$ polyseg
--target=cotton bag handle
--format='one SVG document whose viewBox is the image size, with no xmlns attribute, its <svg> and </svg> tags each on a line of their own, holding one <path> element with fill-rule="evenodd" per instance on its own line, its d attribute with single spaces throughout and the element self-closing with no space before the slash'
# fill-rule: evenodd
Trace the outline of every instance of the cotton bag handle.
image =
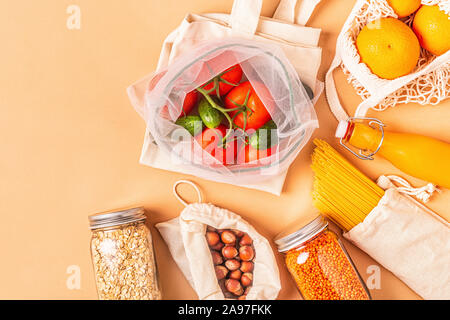
<svg viewBox="0 0 450 320">
<path fill-rule="evenodd" d="M 179 180 L 173 184 L 173 192 L 175 196 L 184 206 L 188 206 L 189 205 L 179 194 L 177 188 L 180 184 L 187 184 L 193 187 L 197 193 L 198 199 L 198 203 L 202 203 L 203 201 L 203 199 L 202 194 L 198 186 L 194 183 L 188 180 Z"/>
<path fill-rule="evenodd" d="M 297 24 L 305 26 L 309 20 L 315 8 L 322 0 L 302 0 L 296 16 L 296 7 L 299 0 L 281 0 L 279 5 L 273 17 L 274 19 L 283 20 L 288 22 Z"/>
<path fill-rule="evenodd" d="M 246 38 L 252 37 L 255 33 L 258 26 L 259 20 L 260 15 L 262 7 L 262 0 L 235 0 L 233 4 L 232 10 L 230 18 L 230 22 L 232 30 L 232 34 L 235 36 L 248 37 Z"/>
</svg>

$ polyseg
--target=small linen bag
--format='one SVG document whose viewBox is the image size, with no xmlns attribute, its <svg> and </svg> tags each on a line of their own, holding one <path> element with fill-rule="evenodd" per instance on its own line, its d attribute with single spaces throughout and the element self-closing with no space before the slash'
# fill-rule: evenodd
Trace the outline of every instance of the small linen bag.
<svg viewBox="0 0 450 320">
<path fill-rule="evenodd" d="M 197 186 L 192 182 L 185 180 L 180 180 L 174 184 L 174 194 L 186 207 L 177 218 L 155 225 L 165 241 L 176 263 L 201 300 L 225 300 L 224 296 L 217 280 L 211 255 L 205 236 L 207 226 L 211 226 L 217 229 L 235 229 L 246 233 L 252 238 L 255 251 L 253 278 L 253 284 L 247 295 L 247 300 L 275 300 L 281 288 L 278 266 L 270 244 L 267 239 L 262 236 L 247 222 L 238 215 L 225 209 L 219 208 L 211 204 L 202 203 L 202 196 Z M 191 185 L 198 193 L 198 203 L 188 204 L 177 194 L 176 187 L 183 183 Z"/>
<path fill-rule="evenodd" d="M 391 180 L 396 181 L 396 177 L 381 176 L 377 182 L 380 187 L 387 190 L 377 205 L 367 216 L 363 221 L 344 234 L 345 238 L 349 240 L 389 270 L 418 294 L 425 299 L 450 300 L 450 232 L 449 223 L 408 195 L 414 193 L 412 188 L 403 180 L 403 187 L 396 188 Z M 428 199 L 432 190 L 428 191 L 423 188 L 419 194 L 421 199 Z"/>
</svg>

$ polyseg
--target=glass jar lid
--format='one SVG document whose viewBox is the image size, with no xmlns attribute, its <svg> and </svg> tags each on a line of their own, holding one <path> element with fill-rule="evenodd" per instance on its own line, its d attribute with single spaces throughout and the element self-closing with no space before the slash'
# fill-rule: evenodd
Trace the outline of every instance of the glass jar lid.
<svg viewBox="0 0 450 320">
<path fill-rule="evenodd" d="M 140 221 L 145 221 L 146 217 L 145 212 L 143 207 L 136 207 L 136 208 L 100 213 L 95 214 L 88 217 L 90 225 L 90 229 L 96 229 L 117 226 Z"/>
<path fill-rule="evenodd" d="M 282 235 L 274 241 L 278 248 L 278 252 L 285 252 L 298 246 L 309 240 L 326 228 L 328 226 L 328 222 L 321 216 L 319 216 L 313 220 L 306 225 L 287 235 L 286 236 Z"/>
</svg>

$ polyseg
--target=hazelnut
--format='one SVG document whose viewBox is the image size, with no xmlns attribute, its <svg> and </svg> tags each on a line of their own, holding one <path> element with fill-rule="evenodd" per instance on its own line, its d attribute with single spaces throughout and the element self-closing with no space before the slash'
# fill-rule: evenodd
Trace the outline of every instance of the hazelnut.
<svg viewBox="0 0 450 320">
<path fill-rule="evenodd" d="M 241 246 L 239 249 L 239 256 L 241 260 L 245 261 L 249 261 L 253 259 L 254 257 L 254 251 L 252 247 L 248 246 Z"/>
<path fill-rule="evenodd" d="M 209 246 L 215 246 L 218 242 L 219 244 L 220 239 L 219 234 L 217 232 L 213 232 L 209 231 L 207 232 L 206 233 L 206 239 Z"/>
<path fill-rule="evenodd" d="M 213 232 L 217 232 L 217 229 L 213 227 L 208 225 L 207 227 L 207 231 Z"/>
<path fill-rule="evenodd" d="M 224 246 L 222 250 L 222 254 L 225 259 L 232 259 L 237 256 L 238 252 L 236 248 L 232 246 Z"/>
<path fill-rule="evenodd" d="M 229 279 L 225 281 L 225 286 L 227 290 L 235 295 L 239 296 L 243 294 L 243 288 L 240 282 L 236 280 L 232 279 Z"/>
<path fill-rule="evenodd" d="M 235 270 L 231 272 L 230 273 L 229 278 L 231 279 L 240 280 L 241 278 L 242 272 L 238 269 L 236 270 Z M 233 260 L 228 260 L 231 261 Z"/>
<path fill-rule="evenodd" d="M 252 272 L 254 267 L 254 266 L 253 262 L 247 261 L 242 261 L 240 269 L 243 273 Z"/>
<path fill-rule="evenodd" d="M 247 286 L 244 291 L 244 295 L 248 295 L 249 292 L 251 288 L 251 286 Z"/>
<path fill-rule="evenodd" d="M 238 300 L 246 300 L 246 295 L 243 295 L 239 297 Z"/>
<path fill-rule="evenodd" d="M 224 242 L 226 244 L 234 244 L 236 241 L 236 237 L 234 233 L 231 231 L 227 230 L 223 232 L 222 232 L 221 236 L 222 242 Z"/>
<path fill-rule="evenodd" d="M 214 250 L 221 251 L 221 250 L 224 246 L 224 245 L 220 240 L 216 245 L 209 247 Z"/>
<path fill-rule="evenodd" d="M 253 280 L 253 276 L 252 273 L 244 273 L 241 278 L 241 282 L 243 286 L 247 287 L 251 285 Z"/>
<path fill-rule="evenodd" d="M 225 298 L 228 299 L 236 299 L 236 296 L 232 293 L 226 290 L 224 291 L 222 291 L 224 295 Z"/>
<path fill-rule="evenodd" d="M 239 242 L 240 246 L 248 246 L 252 245 L 253 241 L 252 240 L 248 234 L 244 234 L 246 235 L 243 235 Z"/>
<path fill-rule="evenodd" d="M 227 276 L 228 272 L 227 268 L 223 267 L 225 266 L 216 266 L 215 269 L 216 276 L 218 280 L 222 280 L 223 279 Z"/>
<path fill-rule="evenodd" d="M 221 254 L 219 252 L 215 251 L 211 251 L 212 258 L 214 265 L 219 265 L 223 263 L 223 258 Z"/>
<path fill-rule="evenodd" d="M 245 235 L 245 233 L 239 230 L 234 229 L 232 230 L 235 235 L 239 238 L 240 238 Z"/>
<path fill-rule="evenodd" d="M 234 259 L 230 259 L 232 260 L 227 260 L 225 263 L 226 268 L 231 271 L 234 271 L 239 269 L 240 267 L 240 262 Z"/>
</svg>

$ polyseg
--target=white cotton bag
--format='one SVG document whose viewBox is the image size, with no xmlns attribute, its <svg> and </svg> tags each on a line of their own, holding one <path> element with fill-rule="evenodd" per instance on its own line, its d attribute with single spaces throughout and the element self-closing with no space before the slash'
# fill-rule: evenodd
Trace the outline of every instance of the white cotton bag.
<svg viewBox="0 0 450 320">
<path fill-rule="evenodd" d="M 393 273 L 419 295 L 425 299 L 442 300 L 450 300 L 450 229 L 448 223 L 430 210 L 411 197 L 400 192 L 390 181 L 387 177 L 381 176 L 377 183 L 383 188 L 388 188 L 376 207 L 367 216 L 364 221 L 345 233 L 345 237 Z"/>
<path fill-rule="evenodd" d="M 259 17 L 263 0 L 235 0 L 231 14 L 204 14 L 200 15 L 188 14 L 181 25 L 168 36 L 163 45 L 156 73 L 151 74 L 131 85 L 128 89 L 130 100 L 137 112 L 148 122 L 140 162 L 155 168 L 195 175 L 207 179 L 265 191 L 280 195 L 289 165 L 311 136 L 314 129 L 318 127 L 318 122 L 312 107 L 322 92 L 323 85 L 316 79 L 321 60 L 321 48 L 317 47 L 320 34 L 320 29 L 306 27 L 293 23 L 299 21 L 306 23 L 318 1 L 304 0 L 297 11 L 296 0 L 282 1 L 273 19 Z M 174 149 L 166 143 L 161 143 L 161 130 L 157 130 L 161 122 L 154 118 L 154 111 L 149 105 L 148 90 L 150 81 L 163 71 L 171 72 L 173 64 L 178 64 L 200 46 L 207 46 L 207 42 L 216 46 L 221 42 L 232 41 L 232 39 L 246 39 L 240 41 L 250 43 L 255 40 L 263 47 L 277 49 L 269 49 L 276 57 L 286 61 L 285 65 L 291 65 L 295 75 L 289 70 L 290 77 L 298 79 L 313 89 L 315 98 L 307 109 L 299 113 L 303 118 L 302 126 L 296 134 L 291 129 L 291 151 L 277 154 L 280 160 L 277 170 L 266 170 L 263 175 L 252 169 L 253 173 L 231 172 L 226 168 L 207 172 L 200 166 L 193 167 L 179 162 L 174 162 L 169 153 Z M 248 56 L 255 61 L 259 60 L 259 66 L 270 65 L 250 52 Z M 239 62 L 246 58 L 242 51 L 234 55 L 239 57 Z M 173 108 L 169 110 L 171 117 L 175 117 L 177 111 Z M 183 101 L 184 96 L 177 96 L 178 101 Z M 303 91 L 300 95 L 306 92 L 295 88 L 294 92 Z M 257 70 L 248 66 L 247 71 Z M 291 115 L 287 115 L 285 119 L 291 119 Z M 262 77 L 268 79 L 268 73 Z M 261 73 L 257 75 L 261 80 Z M 225 68 L 226 62 L 221 66 Z M 277 79 L 271 79 L 275 83 Z"/>
<path fill-rule="evenodd" d="M 253 276 L 253 284 L 247 295 L 247 300 L 276 300 L 281 287 L 278 267 L 269 241 L 258 233 L 249 223 L 236 214 L 225 209 L 219 208 L 211 204 L 202 203 L 201 195 L 196 185 L 189 181 L 181 180 L 174 185 L 174 193 L 186 207 L 177 218 L 155 225 L 166 243 L 173 258 L 180 269 L 201 300 L 225 300 L 224 295 L 218 283 L 210 251 L 205 237 L 207 226 L 211 226 L 217 229 L 234 229 L 247 233 L 252 239 L 255 252 Z M 181 199 L 176 192 L 176 186 L 181 183 L 187 183 L 193 186 L 199 194 L 199 203 L 188 204 Z"/>
</svg>

